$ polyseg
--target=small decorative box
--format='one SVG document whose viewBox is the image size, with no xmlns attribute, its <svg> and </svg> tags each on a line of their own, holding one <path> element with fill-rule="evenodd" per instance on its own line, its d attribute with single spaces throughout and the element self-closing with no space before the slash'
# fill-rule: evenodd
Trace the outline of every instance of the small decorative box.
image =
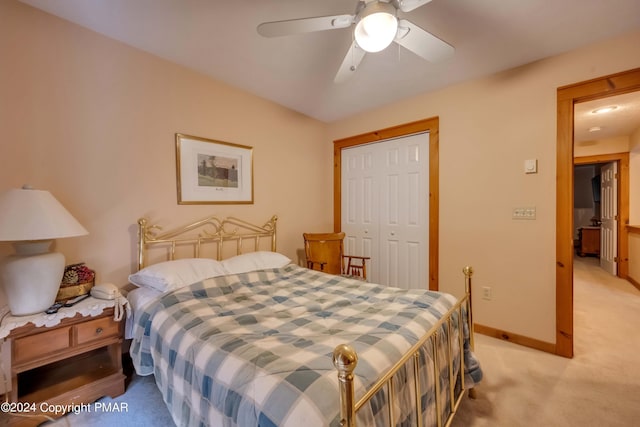
<svg viewBox="0 0 640 427">
<path fill-rule="evenodd" d="M 79 263 L 66 266 L 65 269 L 61 285 L 56 298 L 56 302 L 66 301 L 67 300 L 79 296 L 88 294 L 95 283 L 95 272 L 87 267 L 86 267 L 84 263 Z"/>
</svg>

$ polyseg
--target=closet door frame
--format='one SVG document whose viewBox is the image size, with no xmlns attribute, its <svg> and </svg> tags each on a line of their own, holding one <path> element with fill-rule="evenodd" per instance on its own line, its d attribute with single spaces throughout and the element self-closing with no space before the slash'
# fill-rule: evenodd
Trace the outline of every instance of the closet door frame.
<svg viewBox="0 0 640 427">
<path fill-rule="evenodd" d="M 334 142 L 334 232 L 341 232 L 341 216 L 342 212 L 341 201 L 342 184 L 341 180 L 342 162 L 342 149 L 409 135 L 418 133 L 429 132 L 429 261 L 429 289 L 435 291 L 439 289 L 438 277 L 439 255 L 438 251 L 439 243 L 439 168 L 439 117 L 435 117 L 421 120 L 336 140 Z"/>
</svg>

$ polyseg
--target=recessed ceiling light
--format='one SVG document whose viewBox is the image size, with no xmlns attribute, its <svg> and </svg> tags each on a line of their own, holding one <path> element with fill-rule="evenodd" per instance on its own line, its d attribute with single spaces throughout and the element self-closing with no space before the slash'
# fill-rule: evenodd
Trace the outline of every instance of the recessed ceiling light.
<svg viewBox="0 0 640 427">
<path fill-rule="evenodd" d="M 599 126 L 593 126 L 588 129 L 589 132 L 597 132 L 601 130 L 602 128 Z"/>
<path fill-rule="evenodd" d="M 599 108 L 592 111 L 592 114 L 601 114 L 605 113 L 610 112 L 618 108 L 618 107 L 614 105 L 612 106 L 608 106 Z"/>
</svg>

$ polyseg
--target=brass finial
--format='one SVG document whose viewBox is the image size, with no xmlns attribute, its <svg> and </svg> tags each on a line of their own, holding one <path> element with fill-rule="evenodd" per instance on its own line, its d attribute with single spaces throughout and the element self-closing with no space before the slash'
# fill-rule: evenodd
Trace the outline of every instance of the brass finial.
<svg viewBox="0 0 640 427">
<path fill-rule="evenodd" d="M 464 273 L 466 277 L 471 277 L 473 274 L 473 268 L 471 266 L 467 266 L 463 268 L 463 273 Z"/>
<path fill-rule="evenodd" d="M 340 344 L 334 349 L 333 356 L 333 364 L 340 372 L 344 372 L 348 374 L 353 372 L 357 364 L 358 358 L 356 353 L 354 349 L 350 346 L 346 344 Z"/>
</svg>

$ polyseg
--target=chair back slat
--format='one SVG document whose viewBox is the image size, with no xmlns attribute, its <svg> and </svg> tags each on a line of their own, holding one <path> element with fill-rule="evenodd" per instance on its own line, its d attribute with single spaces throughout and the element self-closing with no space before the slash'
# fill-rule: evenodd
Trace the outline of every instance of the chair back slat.
<svg viewBox="0 0 640 427">
<path fill-rule="evenodd" d="M 305 255 L 310 266 L 310 268 L 332 274 L 342 274 L 343 268 L 343 242 L 345 235 L 344 231 L 339 233 L 303 233 L 305 244 Z"/>
</svg>

